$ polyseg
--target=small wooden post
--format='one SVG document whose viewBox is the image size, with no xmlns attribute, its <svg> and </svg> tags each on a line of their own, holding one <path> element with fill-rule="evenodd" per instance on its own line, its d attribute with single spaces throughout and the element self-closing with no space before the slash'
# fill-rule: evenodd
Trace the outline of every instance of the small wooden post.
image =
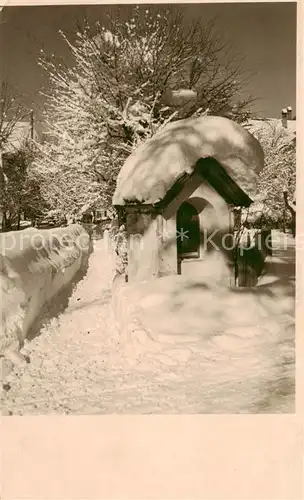
<svg viewBox="0 0 304 500">
<path fill-rule="evenodd" d="M 292 220 L 292 225 L 291 230 L 292 228 L 292 234 L 294 238 L 296 235 L 296 207 L 295 203 L 289 202 L 288 197 L 288 193 L 286 187 L 283 192 L 283 195 L 286 208 L 287 207 L 291 214 Z"/>
</svg>

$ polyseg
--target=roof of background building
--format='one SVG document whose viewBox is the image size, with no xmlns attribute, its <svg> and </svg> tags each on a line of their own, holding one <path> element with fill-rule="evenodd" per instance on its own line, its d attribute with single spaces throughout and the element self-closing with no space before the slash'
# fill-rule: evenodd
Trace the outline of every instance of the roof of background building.
<svg viewBox="0 0 304 500">
<path fill-rule="evenodd" d="M 271 119 L 255 119 L 247 120 L 249 121 L 242 125 L 248 130 L 255 136 L 257 137 L 261 134 L 262 135 L 269 132 L 269 128 L 275 131 L 280 135 L 280 139 L 287 144 L 295 140 L 296 136 L 296 120 L 286 120 L 287 127 L 284 127 L 281 119 Z"/>
</svg>

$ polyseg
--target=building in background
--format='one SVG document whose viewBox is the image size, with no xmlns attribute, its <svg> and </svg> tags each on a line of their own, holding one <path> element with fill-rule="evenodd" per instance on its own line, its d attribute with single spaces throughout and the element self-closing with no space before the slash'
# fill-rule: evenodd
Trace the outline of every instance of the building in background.
<svg viewBox="0 0 304 500">
<path fill-rule="evenodd" d="M 283 108 L 281 112 L 281 118 L 261 118 L 251 119 L 242 125 L 248 130 L 255 136 L 269 132 L 269 128 L 277 132 L 278 136 L 280 136 L 280 142 L 282 142 L 282 146 L 286 144 L 287 146 L 292 142 L 296 142 L 296 118 L 292 114 L 292 110 L 291 106 L 286 107 L 288 108 Z"/>
</svg>

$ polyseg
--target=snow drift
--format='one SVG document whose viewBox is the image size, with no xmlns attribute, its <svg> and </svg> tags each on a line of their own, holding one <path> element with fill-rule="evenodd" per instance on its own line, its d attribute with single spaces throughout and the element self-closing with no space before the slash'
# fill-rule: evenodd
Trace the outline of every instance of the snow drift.
<svg viewBox="0 0 304 500">
<path fill-rule="evenodd" d="M 0 348 L 0 356 L 6 357 L 8 352 L 18 352 L 21 347 L 32 325 L 39 315 L 43 306 L 63 288 L 70 283 L 82 266 L 89 253 L 90 245 L 90 237 L 81 225 L 76 225 L 48 230 L 39 230 L 32 228 L 21 231 L 10 232 L 0 235 L 0 279 L 1 301 Z"/>
<path fill-rule="evenodd" d="M 126 161 L 117 177 L 117 186 L 113 198 L 113 205 L 123 205 L 127 203 L 137 203 L 153 204 L 161 200 L 177 180 L 185 173 L 191 174 L 194 170 L 196 164 L 199 159 L 211 157 L 217 160 L 231 177 L 247 195 L 253 194 L 258 174 L 264 166 L 264 156 L 262 148 L 257 139 L 240 125 L 226 118 L 210 116 L 205 116 L 199 118 L 180 120 L 170 124 L 135 150 Z"/>
<path fill-rule="evenodd" d="M 113 309 L 120 330 L 124 353 L 130 366 L 135 365 L 138 371 L 150 371 L 157 380 L 159 388 L 147 396 L 146 407 L 140 410 L 144 413 L 252 413 L 293 413 L 295 406 L 295 368 L 294 295 L 278 280 L 270 286 L 261 285 L 253 289 L 233 289 L 223 286 L 213 290 L 203 277 L 191 278 L 180 276 L 171 276 L 139 284 L 124 283 L 117 287 Z M 153 395 L 155 399 L 154 407 L 152 402 Z M 158 375 L 161 370 L 162 378 Z"/>
</svg>

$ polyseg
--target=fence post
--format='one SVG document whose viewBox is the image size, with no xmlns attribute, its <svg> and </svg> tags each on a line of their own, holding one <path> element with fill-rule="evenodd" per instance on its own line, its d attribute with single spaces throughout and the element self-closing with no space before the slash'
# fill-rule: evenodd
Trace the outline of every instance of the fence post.
<svg viewBox="0 0 304 500">
<path fill-rule="evenodd" d="M 271 229 L 262 229 L 261 232 L 261 250 L 266 253 L 266 255 L 272 256 L 272 233 Z"/>
</svg>

